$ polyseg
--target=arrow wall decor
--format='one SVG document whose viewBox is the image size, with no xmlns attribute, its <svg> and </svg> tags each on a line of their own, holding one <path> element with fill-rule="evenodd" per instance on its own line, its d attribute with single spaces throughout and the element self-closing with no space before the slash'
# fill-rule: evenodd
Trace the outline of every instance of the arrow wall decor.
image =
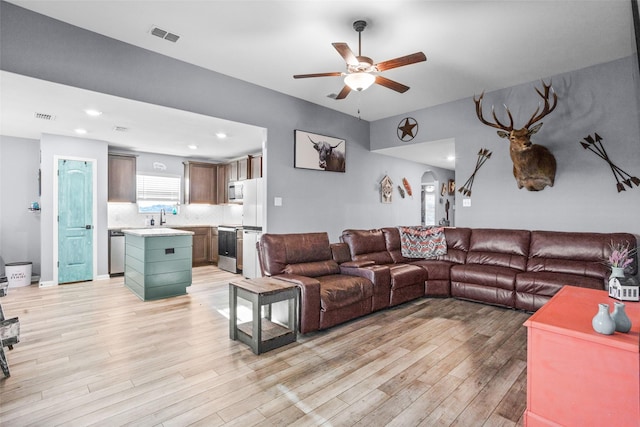
<svg viewBox="0 0 640 427">
<path fill-rule="evenodd" d="M 492 152 L 487 149 L 483 148 L 478 152 L 478 157 L 475 168 L 472 174 L 469 178 L 464 184 L 458 191 L 464 195 L 470 197 L 472 192 L 471 191 L 476 174 L 482 166 L 491 156 Z"/>
<path fill-rule="evenodd" d="M 595 132 L 593 137 L 590 135 L 584 138 L 584 141 L 579 141 L 583 148 L 592 152 L 607 162 L 617 182 L 616 186 L 618 192 L 626 191 L 625 185 L 632 189 L 634 184 L 640 187 L 640 180 L 638 177 L 632 176 L 613 163 L 610 159 L 606 151 L 602 142 L 603 138 L 596 133 Z"/>
</svg>

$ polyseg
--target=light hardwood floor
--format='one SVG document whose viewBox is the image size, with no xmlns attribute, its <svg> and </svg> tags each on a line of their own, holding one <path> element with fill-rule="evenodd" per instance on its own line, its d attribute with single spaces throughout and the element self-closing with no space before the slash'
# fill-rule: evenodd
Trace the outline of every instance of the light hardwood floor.
<svg viewBox="0 0 640 427">
<path fill-rule="evenodd" d="M 175 426 L 255 425 L 472 426 L 520 426 L 526 403 L 526 331 L 522 324 L 529 314 L 451 299 L 421 299 L 323 331 L 299 337 L 298 342 L 256 357 L 245 345 L 228 339 L 228 319 L 223 315 L 228 305 L 228 281 L 235 276 L 212 267 L 194 268 L 194 280 L 188 295 L 144 303 L 125 287 L 121 278 L 40 289 L 36 286 L 10 289 L 7 297 L 0 299 L 7 317 L 20 316 L 21 342 L 7 353 L 12 377 L 0 380 L 0 426 L 104 425 Z"/>
</svg>

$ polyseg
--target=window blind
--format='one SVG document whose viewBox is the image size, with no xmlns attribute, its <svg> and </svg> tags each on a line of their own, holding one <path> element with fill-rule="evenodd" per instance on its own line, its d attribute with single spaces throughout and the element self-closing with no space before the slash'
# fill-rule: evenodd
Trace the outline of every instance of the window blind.
<svg viewBox="0 0 640 427">
<path fill-rule="evenodd" d="M 145 175 L 139 174 L 136 176 L 137 186 L 137 200 L 142 201 L 149 201 L 170 202 L 179 203 L 180 199 L 180 186 L 181 180 L 179 176 L 169 176 L 165 175 L 161 176 L 157 175 Z"/>
</svg>

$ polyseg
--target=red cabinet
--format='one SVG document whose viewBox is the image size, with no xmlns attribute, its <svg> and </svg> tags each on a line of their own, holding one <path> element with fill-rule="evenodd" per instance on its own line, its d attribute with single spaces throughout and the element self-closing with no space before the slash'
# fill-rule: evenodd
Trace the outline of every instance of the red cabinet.
<svg viewBox="0 0 640 427">
<path fill-rule="evenodd" d="M 640 419 L 640 303 L 625 303 L 627 313 L 632 322 L 632 330 L 627 334 L 617 332 L 613 335 L 600 335 L 592 329 L 591 321 L 598 309 L 598 303 L 608 303 L 612 311 L 614 300 L 604 291 L 566 286 L 525 323 L 528 328 L 527 401 L 525 416 L 525 426 L 639 426 Z"/>
</svg>

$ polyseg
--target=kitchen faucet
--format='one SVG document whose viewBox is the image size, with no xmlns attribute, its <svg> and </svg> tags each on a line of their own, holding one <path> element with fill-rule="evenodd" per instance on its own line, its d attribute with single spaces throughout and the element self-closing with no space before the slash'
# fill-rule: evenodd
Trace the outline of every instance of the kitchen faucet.
<svg viewBox="0 0 640 427">
<path fill-rule="evenodd" d="M 160 221 L 159 225 L 162 226 L 164 224 L 166 224 L 166 214 L 164 209 L 161 209 L 160 212 Z"/>
</svg>

